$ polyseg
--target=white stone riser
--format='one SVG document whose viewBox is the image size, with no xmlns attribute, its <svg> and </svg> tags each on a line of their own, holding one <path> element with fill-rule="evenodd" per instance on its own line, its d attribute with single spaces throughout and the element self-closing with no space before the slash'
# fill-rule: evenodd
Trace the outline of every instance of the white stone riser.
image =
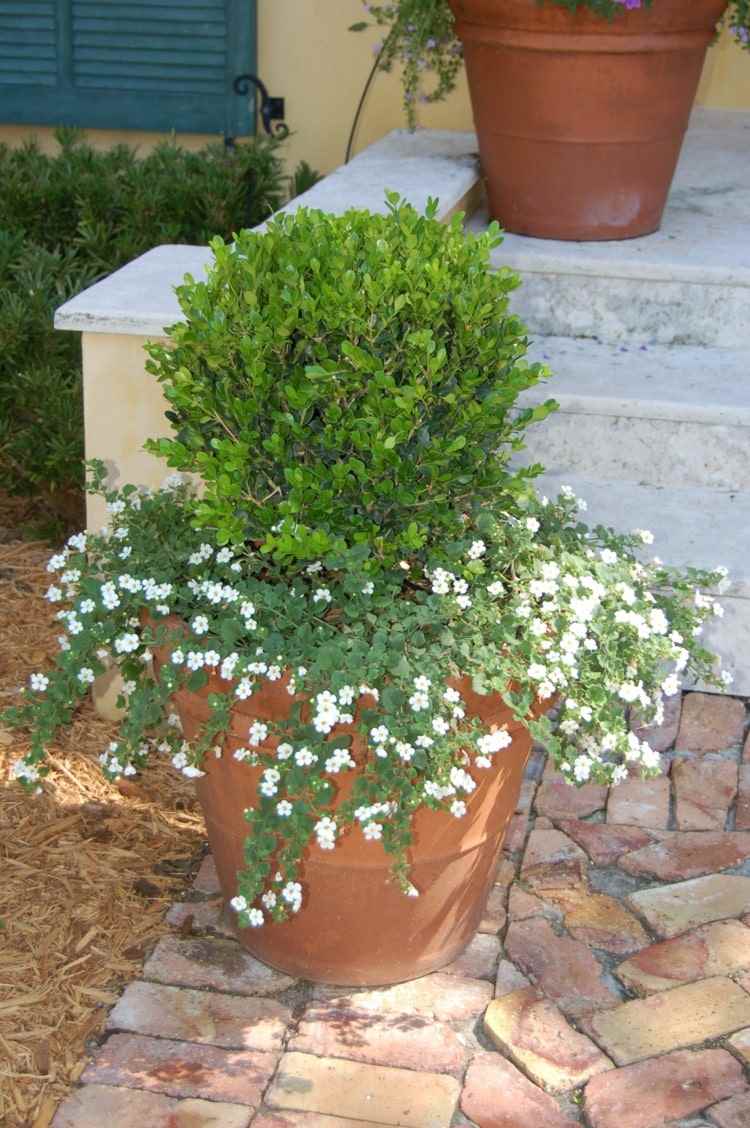
<svg viewBox="0 0 750 1128">
<path fill-rule="evenodd" d="M 553 474 L 571 473 L 585 478 L 633 481 L 655 486 L 706 487 L 724 490 L 750 491 L 750 428 L 744 426 L 710 425 L 683 420 L 652 419 L 560 410 L 526 432 L 526 449 L 521 457 L 522 465 L 540 461 Z"/>
<path fill-rule="evenodd" d="M 636 277 L 624 278 L 579 274 L 540 274 L 521 267 L 522 286 L 512 295 L 512 308 L 524 321 L 532 334 L 590 338 L 616 343 L 714 346 L 728 348 L 744 348 L 750 341 L 750 287 L 744 286 L 679 282 Z M 494 253 L 498 265 L 509 265 L 502 246 Z"/>
</svg>

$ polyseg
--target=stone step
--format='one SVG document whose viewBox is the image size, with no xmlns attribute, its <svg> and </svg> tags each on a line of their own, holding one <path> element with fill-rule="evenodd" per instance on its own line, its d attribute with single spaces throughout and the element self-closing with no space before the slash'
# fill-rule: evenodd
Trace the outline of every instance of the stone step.
<svg viewBox="0 0 750 1128">
<path fill-rule="evenodd" d="M 722 666 L 733 674 L 734 680 L 730 693 L 750 696 L 750 492 L 726 491 L 696 487 L 680 489 L 671 486 L 665 489 L 633 482 L 597 480 L 579 476 L 545 473 L 538 481 L 539 490 L 553 497 L 565 483 L 589 504 L 584 518 L 590 525 L 603 524 L 624 532 L 637 528 L 652 530 L 656 539 L 650 551 L 669 565 L 711 568 L 722 564 L 729 569 L 729 577 L 719 599 L 725 610 L 724 618 L 712 620 L 705 628 L 705 642 L 722 658 Z"/>
<path fill-rule="evenodd" d="M 635 481 L 656 486 L 705 487 L 729 490 L 750 490 L 750 350 L 680 346 L 613 344 L 587 339 L 540 337 L 530 347 L 530 358 L 548 363 L 554 378 L 525 394 L 525 403 L 535 403 L 553 396 L 561 408 L 538 428 L 529 428 L 524 462 L 541 461 L 551 473 L 572 473 L 595 479 Z"/>
<path fill-rule="evenodd" d="M 514 297 L 514 307 L 534 333 L 649 343 L 744 347 L 750 339 L 750 190 L 747 177 L 747 155 L 750 142 L 750 112 L 701 109 L 693 113 L 661 229 L 652 235 L 626 241 L 583 243 L 542 240 L 508 234 L 493 254 L 494 263 L 519 271 L 524 284 Z M 468 221 L 469 230 L 482 230 L 487 224 L 486 211 L 479 210 Z"/>
</svg>

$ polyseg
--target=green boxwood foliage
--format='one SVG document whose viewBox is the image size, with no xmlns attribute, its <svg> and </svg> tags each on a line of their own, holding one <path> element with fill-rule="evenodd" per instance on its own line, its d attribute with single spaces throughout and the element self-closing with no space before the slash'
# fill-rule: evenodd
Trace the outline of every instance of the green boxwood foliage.
<svg viewBox="0 0 750 1128">
<path fill-rule="evenodd" d="M 198 522 L 215 530 L 220 543 L 258 542 L 280 562 L 312 561 L 329 551 L 360 546 L 375 568 L 455 533 L 457 512 L 511 488 L 521 489 L 525 475 L 508 473 L 508 459 L 521 445 L 525 426 L 551 411 L 555 403 L 521 411 L 514 409 L 518 395 L 548 373 L 542 365 L 526 363 L 526 328 L 508 309 L 509 294 L 520 282 L 509 269 L 490 270 L 489 251 L 501 241 L 497 225 L 481 236 L 465 236 L 460 215 L 447 226 L 436 221 L 434 200 L 424 216 L 390 193 L 387 215 L 351 211 L 340 217 L 305 209 L 273 219 L 263 235 L 243 231 L 233 247 L 214 239 L 215 264 L 206 282 L 189 281 L 177 291 L 187 322 L 171 328 L 171 346 L 152 346 L 150 368 L 163 384 L 177 436 L 150 444 L 174 469 L 199 472 L 206 486 L 197 513 Z"/>
<path fill-rule="evenodd" d="M 199 152 L 189 152 L 169 141 L 141 159 L 134 149 L 121 145 L 104 152 L 95 151 L 76 130 L 58 131 L 59 153 L 46 156 L 33 141 L 16 150 L 0 145 L 0 461 L 0 488 L 45 499 L 51 513 L 78 522 L 82 510 L 83 452 L 80 376 L 80 340 L 78 335 L 53 330 L 53 311 L 62 302 L 155 245 L 172 242 L 201 244 L 218 234 L 229 238 L 235 230 L 262 222 L 286 199 L 287 189 L 277 142 L 263 138 L 232 151 L 217 143 Z M 310 167 L 298 171 L 297 182 L 304 187 L 315 181 Z"/>
</svg>

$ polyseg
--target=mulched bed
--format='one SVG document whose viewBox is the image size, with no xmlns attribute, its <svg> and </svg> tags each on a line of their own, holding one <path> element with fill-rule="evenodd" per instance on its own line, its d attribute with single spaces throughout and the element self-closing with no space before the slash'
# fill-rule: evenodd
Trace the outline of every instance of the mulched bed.
<svg viewBox="0 0 750 1128">
<path fill-rule="evenodd" d="M 168 763 L 155 764 L 135 782 L 108 783 L 102 776 L 96 759 L 116 730 L 88 704 L 50 752 L 51 773 L 40 796 L 32 800 L 8 780 L 10 764 L 25 752 L 25 738 L 0 726 L 0 1118 L 3 1128 L 47 1128 L 60 1100 L 83 1071 L 86 1043 L 98 1033 L 123 984 L 136 977 L 148 948 L 165 932 L 164 911 L 197 867 L 204 841 L 204 826 L 190 783 L 179 778 Z M 0 710 L 12 702 L 31 671 L 41 669 L 56 654 L 58 629 L 51 606 L 42 598 L 50 579 L 44 568 L 53 546 L 18 539 L 25 514 L 19 502 L 0 497 Z"/>
</svg>

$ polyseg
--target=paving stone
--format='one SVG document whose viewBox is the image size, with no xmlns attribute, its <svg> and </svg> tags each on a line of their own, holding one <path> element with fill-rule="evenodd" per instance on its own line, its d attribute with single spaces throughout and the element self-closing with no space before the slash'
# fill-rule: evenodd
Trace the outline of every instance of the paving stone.
<svg viewBox="0 0 750 1128">
<path fill-rule="evenodd" d="M 584 1084 L 592 1077 L 612 1067 L 612 1063 L 591 1040 L 571 1027 L 558 1008 L 536 988 L 529 986 L 496 999 L 488 1007 L 483 1020 L 484 1031 L 496 1046 L 506 1053 L 534 1082 L 552 1092 L 564 1092 Z"/>
<path fill-rule="evenodd" d="M 750 973 L 741 973 L 735 976 L 737 982 L 746 992 L 750 993 Z"/>
<path fill-rule="evenodd" d="M 584 1026 L 611 1057 L 621 1066 L 647 1057 L 696 1044 L 734 1032 L 750 1023 L 750 996 L 731 980 L 724 977 L 714 977 L 654 994 L 644 999 L 631 1000 L 612 1009 L 598 1012 L 586 1019 Z"/>
<path fill-rule="evenodd" d="M 743 751 L 743 763 L 750 763 L 750 733 L 749 731 L 745 740 Z"/>
<path fill-rule="evenodd" d="M 144 1089 L 176 1097 L 199 1097 L 205 1099 L 257 1106 L 279 1059 L 278 1054 L 220 1049 L 216 1047 L 129 1034 L 114 1034 L 99 1048 L 93 1061 L 83 1072 L 82 1081 Z"/>
<path fill-rule="evenodd" d="M 681 830 L 724 830 L 728 812 L 737 792 L 738 773 L 736 762 L 723 760 L 683 760 L 675 761 L 672 768 L 672 777 L 675 793 L 675 813 L 677 827 Z"/>
<path fill-rule="evenodd" d="M 745 1092 L 720 1103 L 707 1110 L 709 1117 L 721 1128 L 748 1128 L 750 1124 L 750 1093 Z"/>
<path fill-rule="evenodd" d="M 343 990 L 338 987 L 319 985 L 313 986 L 312 997 L 316 1002 L 325 1003 L 335 1008 L 371 1011 L 390 1014 L 418 1013 L 445 1022 L 459 1021 L 476 1018 L 483 1012 L 492 997 L 492 986 L 484 980 L 457 977 L 438 972 L 408 982 L 385 988 Z"/>
<path fill-rule="evenodd" d="M 167 935 L 161 939 L 144 966 L 144 978 L 168 984 L 211 989 L 245 995 L 260 995 L 278 992 L 292 985 L 295 981 L 256 960 L 235 943 L 220 939 L 208 938 L 182 938 Z"/>
<path fill-rule="evenodd" d="M 591 783 L 578 787 L 568 783 L 563 773 L 553 772 L 550 776 L 546 774 L 536 794 L 535 801 L 535 808 L 538 813 L 551 819 L 570 818 L 578 818 L 592 814 L 605 806 L 607 797 L 607 787 Z"/>
<path fill-rule="evenodd" d="M 479 932 L 473 938 L 459 957 L 450 964 L 441 969 L 443 974 L 452 976 L 479 979 L 485 979 L 494 981 L 498 961 L 501 951 L 501 945 L 497 936 L 485 934 Z"/>
<path fill-rule="evenodd" d="M 553 919 L 562 919 L 562 913 L 547 902 L 523 889 L 515 884 L 510 891 L 508 907 L 508 916 L 510 920 L 522 920 L 537 916 L 547 916 Z"/>
<path fill-rule="evenodd" d="M 528 978 L 524 975 L 509 961 L 504 959 L 499 962 L 496 978 L 495 991 L 495 997 L 498 998 L 517 990 L 530 985 Z"/>
<path fill-rule="evenodd" d="M 584 1102 L 585 1111 L 592 1128 L 656 1128 L 691 1114 L 718 1100 L 742 1091 L 744 1084 L 740 1065 L 725 1051 L 718 1048 L 695 1051 L 679 1051 L 597 1076 L 586 1086 Z"/>
<path fill-rule="evenodd" d="M 289 1112 L 275 1111 L 262 1113 L 252 1121 L 252 1128 L 383 1128 L 382 1122 L 355 1120 L 322 1114 L 305 1112 Z"/>
<path fill-rule="evenodd" d="M 631 711 L 630 724 L 631 729 L 640 741 L 645 741 L 657 752 L 664 753 L 674 745 L 679 728 L 682 709 L 682 694 L 678 693 L 663 700 L 664 718 L 662 724 L 648 726 L 643 724 L 643 720 L 635 709 Z"/>
<path fill-rule="evenodd" d="M 189 920 L 191 923 L 194 932 L 209 931 L 228 938 L 235 938 L 235 932 L 230 922 L 226 917 L 223 910 L 223 903 L 221 899 L 211 899 L 211 900 L 191 902 L 178 902 L 172 905 L 166 914 L 166 922 L 176 928 L 185 929 Z"/>
<path fill-rule="evenodd" d="M 508 893 L 508 886 L 495 884 L 491 889 L 478 930 L 481 933 L 497 934 L 506 924 L 506 904 Z"/>
<path fill-rule="evenodd" d="M 743 1058 L 746 1063 L 750 1066 L 750 1027 L 740 1031 L 728 1040 L 728 1045 L 732 1047 L 736 1054 Z"/>
<path fill-rule="evenodd" d="M 739 774 L 739 782 L 738 795 L 736 809 L 736 827 L 737 831 L 750 831 L 750 763 L 740 765 Z"/>
<path fill-rule="evenodd" d="M 536 779 L 524 779 L 522 784 L 518 802 L 516 808 L 516 813 L 526 813 L 530 811 L 538 784 Z"/>
<path fill-rule="evenodd" d="M 594 823 L 577 820 L 567 820 L 559 822 L 559 828 L 584 849 L 594 864 L 604 866 L 615 864 L 623 855 L 650 845 L 655 839 L 654 832 L 635 826 L 620 826 L 609 823 Z"/>
<path fill-rule="evenodd" d="M 638 951 L 649 943 L 649 937 L 638 919 L 623 906 L 621 902 L 608 895 L 581 888 L 562 890 L 548 890 L 545 895 L 564 913 L 564 926 L 572 936 L 590 946 L 623 955 Z"/>
<path fill-rule="evenodd" d="M 196 1099 L 179 1100 L 157 1093 L 128 1088 L 91 1084 L 83 1087 L 70 1094 L 57 1111 L 52 1122 L 52 1128 L 152 1128 L 248 1128 L 253 1111 L 251 1107 L 234 1104 Z"/>
<path fill-rule="evenodd" d="M 715 874 L 673 884 L 639 891 L 630 895 L 626 900 L 648 923 L 651 928 L 662 938 L 671 938 L 704 923 L 738 916 L 745 911 L 750 901 L 750 878 L 739 875 Z"/>
<path fill-rule="evenodd" d="M 202 861 L 195 878 L 193 885 L 194 890 L 206 894 L 217 895 L 221 892 L 215 864 L 213 856 L 209 854 Z"/>
<path fill-rule="evenodd" d="M 304 1015 L 288 1046 L 289 1050 L 326 1057 L 339 1057 L 367 1063 L 392 1066 L 437 1073 L 461 1074 L 466 1064 L 466 1048 L 454 1030 L 447 1025 L 415 1013 L 378 1016 L 370 1012 L 312 1006 Z"/>
<path fill-rule="evenodd" d="M 601 979 L 602 968 L 587 946 L 580 941 L 555 934 L 548 921 L 541 917 L 510 924 L 506 938 L 507 953 L 516 966 L 544 991 L 546 995 L 557 1003 L 566 1014 L 574 1016 L 583 1014 L 595 1008 L 615 1005 L 621 1000 Z"/>
<path fill-rule="evenodd" d="M 503 850 L 507 853 L 511 854 L 521 850 L 525 842 L 529 824 L 529 812 L 516 814 L 510 819 L 503 844 Z"/>
<path fill-rule="evenodd" d="M 660 841 L 628 855 L 619 862 L 620 868 L 631 874 L 668 881 L 682 880 L 716 872 L 739 864 L 750 856 L 750 832 L 700 831 L 667 832 Z"/>
<path fill-rule="evenodd" d="M 532 892 L 553 888 L 567 887 L 585 884 L 588 860 L 583 850 L 564 833 L 555 829 L 535 829 L 530 834 L 521 868 L 521 880 L 530 886 Z"/>
<path fill-rule="evenodd" d="M 646 995 L 688 982 L 719 975 L 731 975 L 750 968 L 750 939 L 747 929 L 738 921 L 730 920 L 711 923 L 672 939 L 653 944 L 618 966 L 616 973 L 619 979 L 638 994 Z"/>
<path fill-rule="evenodd" d="M 573 1128 L 574 1121 L 563 1114 L 554 1098 L 537 1087 L 514 1066 L 497 1053 L 479 1053 L 473 1060 L 467 1072 L 461 1097 L 461 1110 L 479 1128 L 540 1128 Z"/>
<path fill-rule="evenodd" d="M 676 742 L 677 749 L 695 752 L 705 752 L 720 751 L 741 743 L 745 717 L 745 708 L 741 700 L 723 695 L 696 693 L 689 693 L 684 697 L 680 726 Z"/>
<path fill-rule="evenodd" d="M 627 825 L 657 829 L 666 829 L 669 821 L 670 793 L 669 780 L 664 777 L 646 780 L 633 777 L 610 789 L 607 811 L 607 822 L 612 824 Z"/>
<path fill-rule="evenodd" d="M 265 1101 L 272 1108 L 284 1108 L 333 1114 L 357 1120 L 371 1119 L 374 1114 L 382 1124 L 400 1125 L 406 1128 L 448 1128 L 457 1106 L 460 1087 L 455 1078 L 433 1073 L 426 1073 L 292 1052 L 284 1054 Z"/>
<path fill-rule="evenodd" d="M 292 1016 L 289 1008 L 271 999 L 261 999 L 174 987 L 155 983 L 137 981 L 129 985 L 108 1017 L 107 1029 L 239 1049 L 280 1050 L 284 1034 Z"/>
<path fill-rule="evenodd" d="M 501 853 L 495 875 L 495 884 L 508 888 L 516 877 L 516 865 L 508 858 Z"/>
</svg>

